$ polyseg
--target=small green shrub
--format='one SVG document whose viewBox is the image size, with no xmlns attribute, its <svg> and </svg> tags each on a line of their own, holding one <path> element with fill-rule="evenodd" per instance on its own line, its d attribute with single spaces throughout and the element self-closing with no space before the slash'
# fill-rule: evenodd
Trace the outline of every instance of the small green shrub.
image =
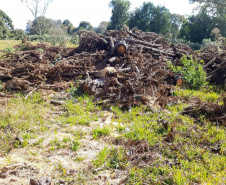
<svg viewBox="0 0 226 185">
<path fill-rule="evenodd" d="M 5 53 L 12 53 L 16 50 L 11 46 L 6 47 L 3 51 Z"/>
<path fill-rule="evenodd" d="M 79 36 L 77 35 L 73 35 L 72 37 L 71 35 L 70 43 L 72 43 L 76 45 L 80 44 L 79 43 Z"/>
<path fill-rule="evenodd" d="M 173 72 L 178 73 L 185 79 L 187 85 L 192 89 L 199 89 L 200 87 L 208 84 L 206 80 L 206 73 L 203 69 L 202 62 L 204 61 L 200 61 L 197 59 L 193 60 L 191 55 L 189 60 L 188 58 L 185 54 L 180 60 L 181 64 L 180 66 L 174 66 L 172 63 L 168 62 L 169 68 L 173 70 Z"/>
</svg>

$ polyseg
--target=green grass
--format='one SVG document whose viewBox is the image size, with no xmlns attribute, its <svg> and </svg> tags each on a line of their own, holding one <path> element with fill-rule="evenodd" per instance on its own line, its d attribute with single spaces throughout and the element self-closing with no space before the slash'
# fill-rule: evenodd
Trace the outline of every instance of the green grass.
<svg viewBox="0 0 226 185">
<path fill-rule="evenodd" d="M 226 130 L 224 126 L 217 126 L 211 123 L 204 115 L 198 121 L 188 116 L 181 114 L 184 108 L 189 105 L 189 99 L 195 96 L 199 97 L 203 101 L 217 102 L 222 92 L 218 92 L 210 89 L 202 89 L 198 91 L 194 91 L 177 88 L 173 95 L 181 98 L 175 105 L 167 105 L 164 110 L 154 111 L 150 111 L 147 106 L 134 107 L 129 111 L 124 111 L 117 107 L 113 106 L 111 108 L 112 119 L 112 123 L 117 123 L 109 126 L 91 128 L 91 121 L 97 121 L 99 117 L 103 115 L 103 110 L 94 104 L 91 97 L 81 96 L 72 97 L 64 103 L 60 108 L 64 113 L 53 121 L 47 119 L 49 113 L 54 107 L 47 103 L 39 93 L 36 93 L 28 99 L 24 99 L 24 95 L 16 94 L 14 98 L 10 99 L 5 110 L 1 112 L 0 119 L 0 142 L 1 154 L 4 154 L 13 148 L 28 147 L 29 143 L 29 139 L 37 139 L 32 145 L 34 147 L 41 147 L 43 142 L 42 134 L 49 131 L 49 129 L 56 121 L 61 127 L 66 129 L 65 132 L 71 134 L 69 138 L 67 133 L 64 137 L 59 137 L 56 129 L 56 134 L 50 142 L 49 149 L 54 152 L 63 149 L 75 152 L 84 146 L 80 143 L 87 134 L 95 142 L 107 142 L 106 146 L 100 151 L 92 161 L 92 165 L 95 170 L 85 171 L 76 176 L 76 182 L 83 182 L 89 180 L 91 171 L 94 175 L 101 171 L 109 170 L 112 172 L 116 169 L 124 170 L 127 175 L 126 184 L 226 184 Z M 127 140 L 143 141 L 151 146 L 154 150 L 138 153 L 141 158 L 131 160 L 129 156 L 130 150 L 128 144 L 125 144 Z M 147 154 L 154 154 L 156 150 L 159 157 L 146 165 L 138 165 L 143 156 L 144 159 Z M 66 178 L 67 174 L 65 167 L 60 163 L 56 165 L 56 170 L 60 173 L 62 177 Z M 114 134 L 120 137 L 124 142 L 117 144 L 120 146 L 112 146 L 112 139 L 114 142 Z M 13 142 L 18 135 L 23 137 L 25 143 Z M 87 157 L 81 157 L 77 156 L 74 160 L 81 163 Z M 71 126 L 89 129 L 85 134 L 83 129 L 69 129 Z M 170 142 L 165 139 L 172 133 L 174 139 Z M 32 151 L 31 155 L 36 156 L 36 151 Z M 109 138 L 101 137 L 111 135 Z M 132 162 L 137 160 L 138 164 Z"/>
<path fill-rule="evenodd" d="M 20 44 L 21 42 L 21 40 L 0 40 L 0 50 L 4 50 L 6 48 L 10 46 L 14 46 Z"/>
<path fill-rule="evenodd" d="M 98 120 L 98 113 L 100 110 L 100 108 L 94 105 L 91 98 L 85 97 L 79 97 L 77 101 L 78 101 L 78 103 L 74 103 L 74 100 L 68 100 L 64 106 L 64 107 L 67 111 L 66 112 L 62 117 L 62 122 L 64 122 L 66 124 L 77 125 L 89 125 L 91 121 L 95 121 Z"/>
<path fill-rule="evenodd" d="M 104 147 L 99 153 L 97 156 L 97 157 L 94 161 L 93 159 L 93 164 L 96 168 L 107 169 L 123 169 L 126 167 L 127 163 L 125 152 L 123 148 L 121 147 L 117 148 L 113 148 L 113 147 L 109 149 L 106 147 Z"/>
<path fill-rule="evenodd" d="M 99 128 L 96 128 L 92 130 L 93 134 L 93 138 L 96 139 L 101 137 L 102 136 L 106 136 L 110 135 L 110 129 L 107 127 L 102 127 L 104 128 L 97 127 Z"/>
<path fill-rule="evenodd" d="M 64 148 L 71 149 L 73 151 L 77 151 L 80 145 L 79 139 L 82 137 L 76 135 L 76 136 L 72 138 L 68 137 L 64 137 L 59 139 L 57 136 L 50 142 L 50 150 L 52 151 L 62 149 L 66 149 Z"/>
<path fill-rule="evenodd" d="M 178 87 L 174 92 L 173 95 L 179 97 L 183 98 L 188 99 L 192 97 L 196 97 L 201 98 L 199 99 L 203 101 L 207 101 L 211 102 L 216 103 L 219 98 L 223 92 L 221 93 L 219 93 L 215 92 L 213 88 L 209 88 L 205 89 L 204 88 L 198 91 L 187 89 L 182 89 Z"/>
<path fill-rule="evenodd" d="M 32 139 L 37 137 L 43 132 L 47 132 L 49 123 L 45 118 L 50 110 L 50 105 L 44 101 L 39 93 L 35 93 L 31 98 L 25 99 L 21 94 L 15 94 L 15 98 L 10 99 L 5 110 L 1 112 L 0 119 L 0 140 L 1 152 L 5 153 L 14 147 L 18 147 L 20 146 L 18 142 L 12 145 L 12 144 L 17 136 L 23 137 L 24 141 L 23 147 L 26 145 L 28 139 Z"/>
<path fill-rule="evenodd" d="M 8 50 L 9 52 L 11 50 L 12 52 L 13 46 L 17 45 L 21 43 L 21 41 L 17 40 L 0 40 L 0 58 L 5 52 L 6 51 Z"/>
<path fill-rule="evenodd" d="M 116 107 L 113 107 L 112 110 L 115 116 L 113 121 L 125 124 L 119 127 L 118 132 L 126 138 L 134 140 L 141 140 L 146 141 L 151 145 L 156 146 L 160 146 L 160 152 L 164 160 L 155 161 L 156 163 L 151 164 L 150 167 L 139 168 L 135 166 L 129 169 L 129 177 L 128 184 L 142 184 L 146 183 L 161 184 L 192 184 L 196 183 L 205 184 L 224 184 L 226 181 L 225 171 L 226 173 L 226 132 L 225 127 L 218 127 L 213 125 L 209 120 L 202 116 L 202 122 L 198 122 L 187 116 L 181 114 L 184 107 L 188 106 L 188 104 L 183 102 L 195 96 L 199 98 L 203 101 L 208 101 L 216 103 L 220 96 L 220 93 L 203 89 L 197 91 L 178 89 L 174 92 L 174 96 L 181 97 L 181 101 L 174 105 L 168 106 L 165 108 L 169 111 L 151 112 L 147 113 L 147 109 L 145 106 L 132 108 L 131 112 L 123 111 Z M 173 145 L 168 145 L 164 140 L 172 129 L 174 138 Z M 169 166 L 163 163 L 166 161 L 178 161 L 180 165 L 173 165 Z"/>
</svg>

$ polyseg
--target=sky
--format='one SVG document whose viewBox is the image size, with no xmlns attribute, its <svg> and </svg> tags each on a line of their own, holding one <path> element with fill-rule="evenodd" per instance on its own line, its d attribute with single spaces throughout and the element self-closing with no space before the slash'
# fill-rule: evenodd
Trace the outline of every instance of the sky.
<svg viewBox="0 0 226 185">
<path fill-rule="evenodd" d="M 86 21 L 90 22 L 92 26 L 97 27 L 101 21 L 109 21 L 111 16 L 111 9 L 109 5 L 110 0 L 54 0 L 49 5 L 46 15 L 47 18 L 51 18 L 55 20 L 59 20 L 59 19 L 63 21 L 67 18 L 76 28 L 81 21 Z M 26 24 L 28 20 L 33 20 L 33 17 L 29 9 L 19 0 L 0 0 L 0 9 L 3 11 L 12 19 L 14 27 L 17 29 L 26 29 Z M 196 6 L 189 4 L 189 0 L 149 0 L 146 2 L 152 2 L 156 5 L 163 5 L 168 8 L 171 13 L 175 13 L 183 15 L 191 15 L 193 8 Z M 145 0 L 130 0 L 131 4 L 130 12 L 137 7 L 141 6 Z"/>
</svg>

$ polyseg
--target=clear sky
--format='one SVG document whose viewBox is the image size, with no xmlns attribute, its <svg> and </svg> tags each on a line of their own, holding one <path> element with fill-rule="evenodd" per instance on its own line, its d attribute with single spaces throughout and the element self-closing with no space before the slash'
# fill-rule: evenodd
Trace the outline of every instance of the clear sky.
<svg viewBox="0 0 226 185">
<path fill-rule="evenodd" d="M 70 20 L 75 27 L 77 27 L 81 21 L 88 21 L 95 27 L 97 27 L 101 21 L 109 21 L 111 16 L 111 8 L 109 8 L 109 4 L 110 0 L 54 0 L 50 4 L 47 12 L 46 17 L 51 18 L 57 20 L 59 19 L 63 21 L 66 19 Z M 32 15 L 27 7 L 19 0 L 0 0 L 0 9 L 6 13 L 12 20 L 15 28 L 26 29 L 26 24 L 28 20 L 33 20 Z M 165 7 L 169 9 L 171 13 L 177 13 L 183 15 L 190 15 L 194 6 L 189 4 L 189 0 L 150 0 L 156 5 L 165 5 Z M 131 10 L 133 10 L 137 7 L 140 7 L 145 0 L 130 0 L 131 4 Z"/>
</svg>

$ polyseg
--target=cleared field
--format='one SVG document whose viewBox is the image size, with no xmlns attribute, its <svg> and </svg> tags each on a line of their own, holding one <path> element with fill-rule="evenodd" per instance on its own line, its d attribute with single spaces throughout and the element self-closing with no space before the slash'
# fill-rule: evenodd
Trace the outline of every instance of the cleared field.
<svg viewBox="0 0 226 185">
<path fill-rule="evenodd" d="M 17 45 L 21 43 L 21 40 L 0 40 L 0 53 L 2 49 L 3 50 L 8 47 L 11 47 Z M 72 43 L 67 43 L 66 46 L 69 47 L 75 47 L 78 45 L 70 44 Z M 39 42 L 30 42 L 33 44 L 37 44 Z"/>
<path fill-rule="evenodd" d="M 27 82 L 31 85 L 32 89 L 18 90 L 12 91 L 18 83 L 8 86 L 10 81 L 4 78 L 0 85 L 0 184 L 35 184 L 39 181 L 50 181 L 54 184 L 176 184 L 226 184 L 226 140 L 225 117 L 226 105 L 225 90 L 212 86 L 204 86 L 198 90 L 192 90 L 186 86 L 180 87 L 172 86 L 171 97 L 173 101 L 167 101 L 163 106 L 159 106 L 156 99 L 150 104 L 134 104 L 130 106 L 119 108 L 120 104 L 109 103 L 102 99 L 94 102 L 95 96 L 89 96 L 80 91 L 81 82 L 76 78 L 69 81 L 62 81 L 62 85 L 69 84 L 56 92 L 52 88 L 47 88 L 45 78 L 41 78 L 41 85 Z M 37 69 L 37 65 L 30 69 L 28 64 L 32 65 L 29 60 L 21 67 L 23 74 L 16 70 L 21 68 L 18 61 L 6 60 L 0 69 L 6 74 L 10 73 L 4 64 L 11 64 L 15 76 L 12 80 L 22 76 L 29 80 L 33 74 L 41 74 L 36 71 L 28 71 L 32 69 Z M 64 66 L 62 63 L 56 65 L 57 59 L 50 64 L 46 62 L 46 68 Z M 139 101 L 147 101 L 145 93 L 142 97 L 137 96 Z M 38 45 L 37 54 L 43 54 Z M 11 47 L 9 43 L 3 41 L 7 46 Z M 57 70 L 53 70 L 53 74 L 57 73 Z M 46 77 L 47 71 L 43 70 Z M 58 78 L 53 76 L 54 81 Z M 116 80 L 112 85 L 115 86 Z M 43 62 L 40 66 L 44 66 Z"/>
<path fill-rule="evenodd" d="M 19 40 L 0 40 L 0 50 L 3 50 L 8 47 L 16 45 L 21 43 L 21 41 Z"/>
<path fill-rule="evenodd" d="M 0 133 L 0 139 L 1 153 L 0 164 L 1 184 L 9 184 L 13 178 L 15 184 L 29 184 L 30 178 L 35 179 L 45 176 L 50 177 L 55 184 L 61 181 L 71 184 L 117 184 L 121 183 L 128 184 L 211 184 L 225 184 L 226 180 L 226 134 L 225 127 L 214 125 L 204 117 L 200 117 L 201 123 L 194 119 L 181 113 L 184 107 L 188 106 L 185 99 L 197 96 L 201 98 L 206 97 L 211 102 L 216 102 L 220 94 L 213 92 L 196 91 L 192 93 L 188 90 L 176 89 L 175 96 L 181 97 L 181 102 L 175 105 L 169 106 L 160 112 L 148 110 L 147 106 L 135 107 L 128 111 L 124 111 L 117 107 L 113 106 L 108 111 L 92 103 L 92 98 L 86 96 L 72 97 L 76 89 L 72 88 L 67 92 L 56 93 L 45 91 L 34 93 L 28 98 L 20 94 L 15 94 L 10 98 L 1 98 Z"/>
</svg>

